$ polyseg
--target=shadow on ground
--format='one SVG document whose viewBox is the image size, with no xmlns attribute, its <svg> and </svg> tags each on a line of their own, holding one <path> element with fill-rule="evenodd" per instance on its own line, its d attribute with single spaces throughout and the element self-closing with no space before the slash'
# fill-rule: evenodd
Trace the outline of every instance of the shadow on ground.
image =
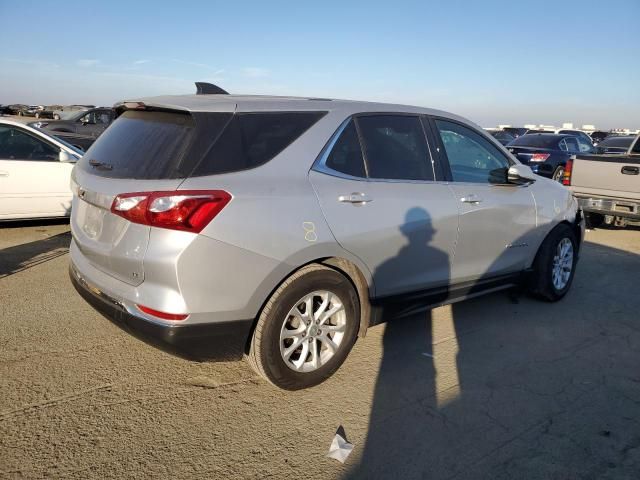
<svg viewBox="0 0 640 480">
<path fill-rule="evenodd" d="M 65 255 L 68 251 L 71 239 L 70 231 L 23 244 L 5 248 L 0 251 L 0 278 L 5 277 L 51 260 L 60 256 Z M 13 223 L 13 227 L 18 226 Z"/>
<path fill-rule="evenodd" d="M 346 478 L 537 478 L 567 479 L 640 478 L 640 302 L 636 282 L 629 282 L 640 270 L 640 255 L 588 242 L 584 245 L 573 288 L 561 302 L 550 304 L 509 292 L 486 296 L 387 324 L 383 339 L 383 356 L 377 378 L 366 440 Z"/>
</svg>

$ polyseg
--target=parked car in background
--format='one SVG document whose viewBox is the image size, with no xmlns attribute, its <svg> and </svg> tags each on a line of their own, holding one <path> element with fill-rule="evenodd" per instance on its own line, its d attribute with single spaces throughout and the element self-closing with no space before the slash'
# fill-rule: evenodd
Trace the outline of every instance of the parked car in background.
<svg viewBox="0 0 640 480">
<path fill-rule="evenodd" d="M 80 111 L 86 111 L 92 108 L 96 108 L 95 105 L 68 105 L 55 110 L 52 113 L 52 118 L 55 120 L 67 119 L 76 113 Z"/>
<path fill-rule="evenodd" d="M 44 129 L 62 139 L 75 146 L 86 151 L 91 145 L 113 121 L 114 113 L 111 108 L 101 107 L 91 109 L 75 111 L 71 111 L 67 114 L 60 113 L 61 120 L 32 122 L 29 125 L 37 128 Z"/>
<path fill-rule="evenodd" d="M 566 162 L 571 156 L 581 152 L 579 138 L 572 135 L 557 134 L 549 133 L 535 133 L 522 136 L 509 143 L 507 147 L 522 163 L 529 165 L 534 172 L 538 174 L 555 180 L 561 182 Z"/>
<path fill-rule="evenodd" d="M 578 200 L 580 207 L 587 213 L 590 226 L 596 227 L 604 222 L 621 226 L 626 225 L 629 220 L 640 221 L 640 134 L 633 141 L 627 152 L 623 154 L 607 154 L 577 155 L 566 167 L 563 183 L 570 188 Z"/>
<path fill-rule="evenodd" d="M 624 154 L 629 152 L 630 148 L 635 140 L 637 136 L 621 136 L 611 135 L 600 142 L 595 148 L 595 153 L 600 154 Z"/>
<path fill-rule="evenodd" d="M 496 130 L 494 131 L 488 132 L 497 140 L 503 145 L 506 145 L 512 141 L 516 138 L 511 134 L 505 131 L 501 130 Z"/>
<path fill-rule="evenodd" d="M 0 119 L 0 221 L 7 220 L 69 216 L 72 194 L 70 188 L 71 171 L 75 162 L 81 158 L 83 152 L 61 140 L 42 131 L 17 122 Z"/>
<path fill-rule="evenodd" d="M 371 324 L 396 320 L 437 305 L 515 285 L 530 271 L 529 290 L 547 301 L 558 301 L 570 289 L 584 227 L 574 197 L 561 185 L 533 174 L 479 127 L 456 115 L 424 108 L 337 100 L 220 95 L 165 96 L 126 102 L 118 107 L 120 115 L 75 167 L 72 180 L 74 195 L 71 224 L 70 273 L 74 286 L 85 299 L 114 323 L 151 343 L 191 359 L 247 358 L 257 373 L 275 385 L 289 390 L 311 387 L 327 379 L 343 363 L 355 341 Z"/>
<path fill-rule="evenodd" d="M 560 129 L 554 133 L 571 135 L 575 136 L 579 139 L 580 149 L 585 152 L 593 151 L 593 146 L 594 146 L 592 138 L 586 133 L 580 130 L 570 129 Z"/>
<path fill-rule="evenodd" d="M 528 129 L 527 128 L 519 127 L 504 127 L 502 130 L 512 135 L 516 138 L 525 134 L 527 134 L 526 133 Z"/>
<path fill-rule="evenodd" d="M 18 116 L 34 116 L 44 109 L 44 107 L 43 106 L 35 105 L 30 105 L 23 108 L 21 109 L 17 112 Z"/>
<path fill-rule="evenodd" d="M 600 131 L 594 131 L 590 136 L 594 145 L 594 146 L 606 138 L 610 135 L 610 132 Z"/>
</svg>

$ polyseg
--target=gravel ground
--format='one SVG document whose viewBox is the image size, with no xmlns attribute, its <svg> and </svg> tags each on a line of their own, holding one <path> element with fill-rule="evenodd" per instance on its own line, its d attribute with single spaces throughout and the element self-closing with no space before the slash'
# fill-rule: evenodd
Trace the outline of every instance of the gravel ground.
<svg viewBox="0 0 640 480">
<path fill-rule="evenodd" d="M 0 478 L 298 478 L 633 479 L 640 475 L 640 228 L 589 231 L 573 289 L 561 303 L 547 304 L 505 292 L 437 309 L 428 314 L 371 329 L 366 337 L 359 340 L 343 368 L 325 384 L 303 392 L 282 392 L 259 380 L 243 362 L 198 364 L 171 357 L 126 335 L 87 306 L 71 287 L 67 275 L 68 225 L 50 222 L 0 226 Z M 341 424 L 355 449 L 344 465 L 325 457 L 335 431 Z"/>
</svg>

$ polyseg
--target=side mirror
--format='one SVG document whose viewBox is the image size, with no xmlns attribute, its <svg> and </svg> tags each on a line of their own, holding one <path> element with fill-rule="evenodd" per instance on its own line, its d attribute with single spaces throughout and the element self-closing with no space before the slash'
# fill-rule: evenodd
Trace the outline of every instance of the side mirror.
<svg viewBox="0 0 640 480">
<path fill-rule="evenodd" d="M 508 168 L 507 177 L 508 183 L 516 185 L 522 185 L 532 183 L 536 181 L 535 175 L 530 167 L 522 164 L 515 164 Z"/>
<path fill-rule="evenodd" d="M 60 150 L 58 158 L 59 162 L 68 163 L 75 163 L 78 159 L 74 156 L 70 154 L 66 151 L 64 150 Z"/>
</svg>

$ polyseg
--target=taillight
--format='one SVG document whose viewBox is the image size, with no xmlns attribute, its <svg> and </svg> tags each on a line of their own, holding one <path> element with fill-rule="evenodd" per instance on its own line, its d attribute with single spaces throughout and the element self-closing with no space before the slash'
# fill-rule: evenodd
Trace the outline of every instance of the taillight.
<svg viewBox="0 0 640 480">
<path fill-rule="evenodd" d="M 187 314 L 176 314 L 168 313 L 160 311 L 141 305 L 135 305 L 139 310 L 149 315 L 166 320 L 179 321 L 185 320 L 189 315 Z"/>
<path fill-rule="evenodd" d="M 117 195 L 112 203 L 111 212 L 132 222 L 157 227 L 198 233 L 228 204 L 232 197 L 229 193 L 221 190 L 208 191 L 200 190 L 178 190 L 174 191 L 138 192 Z"/>
<path fill-rule="evenodd" d="M 566 186 L 570 186 L 571 184 L 571 178 L 573 163 L 573 159 L 569 158 L 566 163 L 565 166 L 562 178 L 562 184 Z"/>
<path fill-rule="evenodd" d="M 533 162 L 543 162 L 547 160 L 549 158 L 550 154 L 538 153 L 534 153 L 531 158 L 530 161 Z"/>
</svg>

